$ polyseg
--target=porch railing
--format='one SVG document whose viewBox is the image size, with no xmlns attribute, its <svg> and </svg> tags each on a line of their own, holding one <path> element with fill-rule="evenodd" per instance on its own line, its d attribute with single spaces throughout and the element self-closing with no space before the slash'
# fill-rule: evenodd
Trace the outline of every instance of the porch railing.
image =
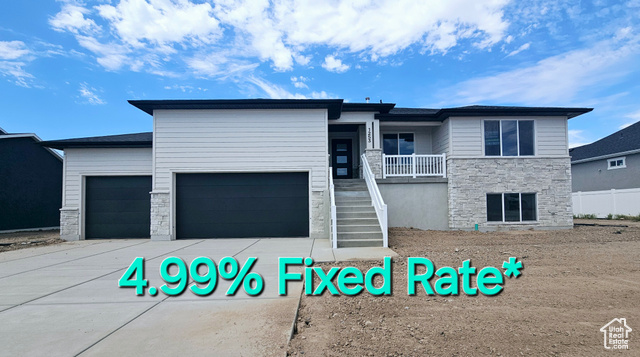
<svg viewBox="0 0 640 357">
<path fill-rule="evenodd" d="M 334 184 L 332 172 L 333 172 L 331 166 L 329 169 L 329 183 L 330 193 L 331 215 L 331 243 L 333 249 L 337 249 L 337 214 L 336 205 Z"/>
<path fill-rule="evenodd" d="M 388 230 L 387 207 L 382 197 L 376 182 L 375 177 L 370 167 L 365 154 L 363 154 L 362 157 L 363 175 L 369 191 L 371 198 L 381 229 L 383 236 L 383 247 L 388 248 Z"/>
<path fill-rule="evenodd" d="M 446 178 L 446 153 L 436 155 L 418 155 L 414 154 L 410 155 L 382 155 L 383 163 L 383 178 L 392 177 L 441 177 Z"/>
</svg>

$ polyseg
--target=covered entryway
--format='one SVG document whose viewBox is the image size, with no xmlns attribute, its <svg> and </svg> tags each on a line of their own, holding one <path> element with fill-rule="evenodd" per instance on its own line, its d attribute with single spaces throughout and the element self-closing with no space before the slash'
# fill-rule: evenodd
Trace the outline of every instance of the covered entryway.
<svg viewBox="0 0 640 357">
<path fill-rule="evenodd" d="M 85 239 L 106 238 L 150 238 L 150 193 L 152 185 L 151 176 L 87 176 L 85 183 Z"/>
<path fill-rule="evenodd" d="M 175 210 L 177 238 L 235 238 L 258 237 L 309 237 L 309 184 L 308 172 L 287 172 L 285 173 L 202 173 L 176 174 L 176 201 Z"/>
</svg>

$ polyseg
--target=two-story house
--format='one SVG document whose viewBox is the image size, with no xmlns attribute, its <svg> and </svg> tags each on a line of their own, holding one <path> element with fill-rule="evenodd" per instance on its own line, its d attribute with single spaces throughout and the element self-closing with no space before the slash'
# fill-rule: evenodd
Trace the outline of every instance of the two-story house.
<svg viewBox="0 0 640 357">
<path fill-rule="evenodd" d="M 45 144 L 65 151 L 63 206 L 61 210 L 61 236 L 66 239 L 149 237 L 154 241 L 193 238 L 276 237 L 317 237 L 333 239 L 334 246 L 387 245 L 387 227 L 414 227 L 422 229 L 458 229 L 571 228 L 572 224 L 570 157 L 568 151 L 567 120 L 592 110 L 587 108 L 552 108 L 473 106 L 446 109 L 400 108 L 388 103 L 345 103 L 341 100 L 138 100 L 129 103 L 153 116 L 153 132 L 146 133 L 52 141 Z"/>
</svg>

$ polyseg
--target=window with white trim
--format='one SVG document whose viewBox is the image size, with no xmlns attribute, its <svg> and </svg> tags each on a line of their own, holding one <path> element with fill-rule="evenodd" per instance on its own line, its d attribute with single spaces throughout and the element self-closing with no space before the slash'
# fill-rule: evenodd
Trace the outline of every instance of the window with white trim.
<svg viewBox="0 0 640 357">
<path fill-rule="evenodd" d="M 536 193 L 487 193 L 486 197 L 487 203 L 487 222 L 528 222 L 537 220 L 537 200 Z"/>
<path fill-rule="evenodd" d="M 414 140 L 414 133 L 395 133 L 393 134 L 383 134 L 383 150 L 384 154 L 389 155 L 409 155 L 413 154 L 415 149 Z"/>
<path fill-rule="evenodd" d="M 534 120 L 484 120 L 484 134 L 485 156 L 531 156 L 535 155 L 534 144 Z"/>
<path fill-rule="evenodd" d="M 616 158 L 608 159 L 608 170 L 624 168 L 626 168 L 626 157 L 620 157 Z"/>
</svg>

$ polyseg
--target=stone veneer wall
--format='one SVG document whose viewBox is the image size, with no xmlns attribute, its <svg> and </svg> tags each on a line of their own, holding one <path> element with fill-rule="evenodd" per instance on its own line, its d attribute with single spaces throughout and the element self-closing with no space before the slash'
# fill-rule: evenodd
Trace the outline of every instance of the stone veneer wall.
<svg viewBox="0 0 640 357">
<path fill-rule="evenodd" d="M 328 191 L 313 191 L 311 197 L 311 217 L 310 238 L 329 238 L 330 210 L 329 194 Z"/>
<path fill-rule="evenodd" d="M 377 180 L 382 178 L 382 149 L 365 149 L 365 156 L 370 167 L 372 172 Z M 364 177 L 362 174 L 361 176 L 363 179 Z"/>
<path fill-rule="evenodd" d="M 152 240 L 171 240 L 170 217 L 171 210 L 170 203 L 170 194 L 167 192 L 151 192 L 151 224 L 150 231 Z"/>
<path fill-rule="evenodd" d="M 79 211 L 77 208 L 61 208 L 60 211 L 60 235 L 62 239 L 69 241 L 80 240 Z"/>
<path fill-rule="evenodd" d="M 457 159 L 447 159 L 448 194 L 449 204 L 449 228 L 454 229 L 473 229 L 475 224 L 486 230 L 505 228 L 525 229 L 530 228 L 571 228 L 573 223 L 571 191 L 571 167 L 569 158 L 487 158 Z M 537 192 L 538 222 L 530 224 L 521 223 L 512 224 L 487 223 L 486 200 L 486 193 L 510 193 Z"/>
</svg>

